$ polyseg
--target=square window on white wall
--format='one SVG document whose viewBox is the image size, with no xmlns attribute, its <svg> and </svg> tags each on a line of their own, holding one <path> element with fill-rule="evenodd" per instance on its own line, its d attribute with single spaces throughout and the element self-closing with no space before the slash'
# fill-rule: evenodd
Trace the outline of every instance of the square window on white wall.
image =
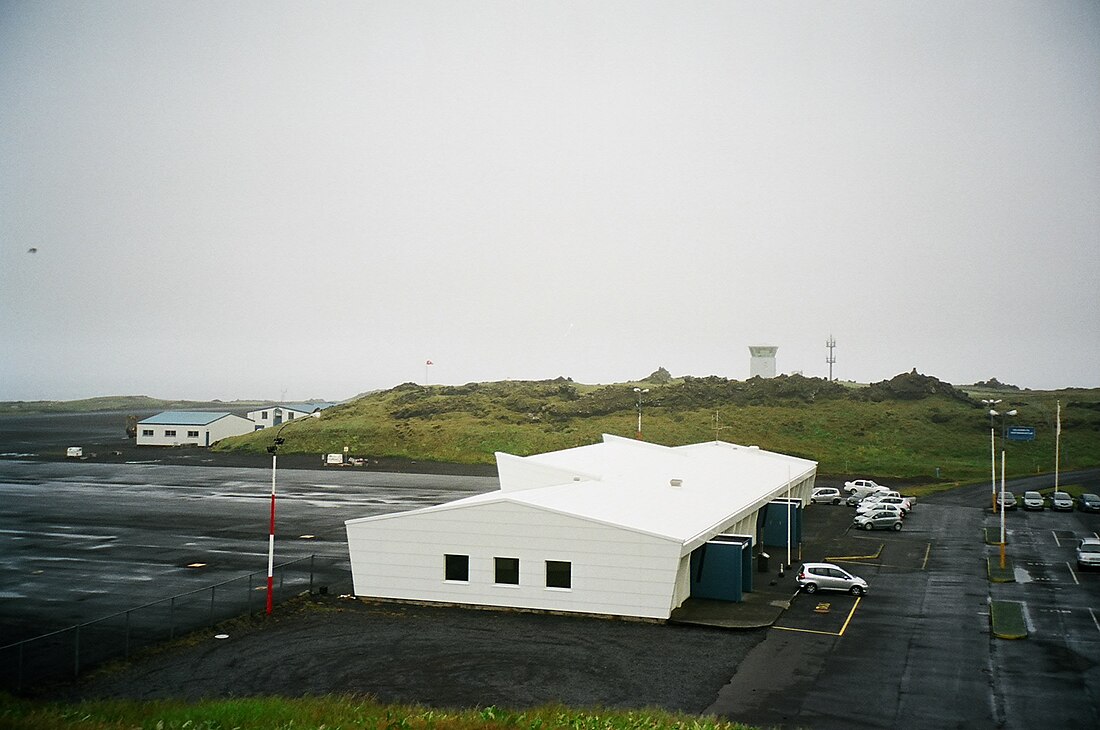
<svg viewBox="0 0 1100 730">
<path fill-rule="evenodd" d="M 495 557 L 494 562 L 495 574 L 494 583 L 504 585 L 519 585 L 520 581 L 519 576 L 519 558 Z"/>
<path fill-rule="evenodd" d="M 571 563 L 567 561 L 557 561 L 547 560 L 545 564 L 546 566 L 546 588 L 571 589 Z"/>
</svg>

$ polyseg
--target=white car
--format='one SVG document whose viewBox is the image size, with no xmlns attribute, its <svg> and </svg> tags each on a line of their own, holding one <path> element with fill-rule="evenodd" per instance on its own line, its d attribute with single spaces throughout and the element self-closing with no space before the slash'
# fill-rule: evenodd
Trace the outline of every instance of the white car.
<svg viewBox="0 0 1100 730">
<path fill-rule="evenodd" d="M 795 579 L 801 590 L 811 594 L 821 590 L 834 590 L 845 591 L 857 596 L 863 596 L 869 587 L 865 580 L 848 572 L 836 565 L 829 563 L 806 563 L 801 565 Z"/>
<path fill-rule="evenodd" d="M 907 513 L 900 505 L 895 504 L 872 502 L 874 503 L 862 504 L 856 509 L 856 515 L 860 516 L 880 511 L 889 511 L 904 519 Z"/>
<path fill-rule="evenodd" d="M 891 491 L 888 488 L 880 486 L 872 487 L 861 486 L 847 491 L 849 495 L 848 500 L 849 505 L 854 504 L 866 497 L 876 494 L 882 494 Z"/>
<path fill-rule="evenodd" d="M 878 491 L 881 489 L 888 489 L 887 487 L 883 487 L 872 480 L 866 479 L 856 479 L 858 480 L 846 481 L 843 488 L 850 493 L 857 490 Z"/>
<path fill-rule="evenodd" d="M 912 507 L 911 503 L 907 498 L 896 496 L 876 496 L 873 503 L 876 506 L 885 506 L 896 505 L 906 514 L 911 511 Z"/>
<path fill-rule="evenodd" d="M 818 487 L 813 490 L 810 500 L 811 503 L 830 503 L 835 505 L 840 504 L 842 498 L 839 490 L 831 487 Z"/>
</svg>

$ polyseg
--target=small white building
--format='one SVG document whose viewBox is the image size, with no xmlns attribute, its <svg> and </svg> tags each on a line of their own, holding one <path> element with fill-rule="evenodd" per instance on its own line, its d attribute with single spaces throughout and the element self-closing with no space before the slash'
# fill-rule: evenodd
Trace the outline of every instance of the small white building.
<svg viewBox="0 0 1100 730">
<path fill-rule="evenodd" d="M 324 402 L 316 403 L 291 403 L 274 405 L 247 412 L 247 418 L 254 422 L 254 429 L 259 430 L 271 426 L 277 426 L 287 421 L 310 416 L 319 417 L 321 411 L 336 404 Z"/>
<path fill-rule="evenodd" d="M 220 439 L 254 431 L 254 423 L 246 418 L 226 412 L 178 411 L 165 411 L 137 423 L 136 444 L 140 446 L 144 445 L 163 446 L 179 446 L 186 445 L 209 446 Z"/>
<path fill-rule="evenodd" d="M 779 347 L 767 345 L 759 345 L 755 346 L 749 346 L 751 358 L 750 359 L 750 372 L 749 377 L 774 378 L 776 375 L 776 363 L 775 356 Z"/>
<path fill-rule="evenodd" d="M 697 590 L 698 581 L 693 565 L 701 566 L 706 546 L 723 540 L 749 546 L 745 558 L 751 566 L 751 545 L 764 525 L 768 505 L 788 495 L 804 505 L 814 484 L 817 462 L 718 441 L 672 448 L 605 434 L 601 443 L 528 457 L 497 453 L 500 490 L 418 510 L 349 520 L 346 524 L 355 594 L 364 597 L 641 617 L 665 619 Z M 784 502 L 777 514 L 791 516 L 790 508 Z"/>
</svg>

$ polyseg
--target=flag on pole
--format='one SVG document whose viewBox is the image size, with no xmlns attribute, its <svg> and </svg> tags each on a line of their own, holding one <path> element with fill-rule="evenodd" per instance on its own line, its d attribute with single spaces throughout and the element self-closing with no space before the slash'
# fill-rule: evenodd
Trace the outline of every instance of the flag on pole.
<svg viewBox="0 0 1100 730">
<path fill-rule="evenodd" d="M 1061 431 L 1060 412 L 1060 400 L 1057 404 L 1056 430 L 1056 435 L 1060 435 Z"/>
</svg>

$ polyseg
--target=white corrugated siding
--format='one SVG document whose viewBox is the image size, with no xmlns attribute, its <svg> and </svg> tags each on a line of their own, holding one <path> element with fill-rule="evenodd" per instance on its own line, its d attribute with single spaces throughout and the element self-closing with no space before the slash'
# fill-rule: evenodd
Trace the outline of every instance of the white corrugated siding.
<svg viewBox="0 0 1100 730">
<path fill-rule="evenodd" d="M 382 519 L 349 520 L 347 527 L 355 594 L 359 596 L 661 618 L 670 616 L 681 560 L 681 545 L 675 541 L 502 500 L 447 509 L 406 513 Z M 520 586 L 494 585 L 494 556 L 520 559 Z M 571 590 L 545 588 L 545 564 L 547 560 L 571 562 Z M 469 583 L 444 581 L 444 554 L 470 555 Z"/>
<path fill-rule="evenodd" d="M 136 445 L 167 446 L 192 445 L 205 446 L 223 438 L 253 432 L 255 423 L 245 418 L 234 415 L 227 415 L 207 424 L 197 425 L 198 424 L 137 423 Z M 143 435 L 145 430 L 152 430 L 153 434 L 149 436 Z M 197 436 L 189 436 L 188 432 L 197 432 Z M 174 435 L 166 434 L 175 431 Z M 206 440 L 209 432 L 209 441 Z"/>
</svg>

